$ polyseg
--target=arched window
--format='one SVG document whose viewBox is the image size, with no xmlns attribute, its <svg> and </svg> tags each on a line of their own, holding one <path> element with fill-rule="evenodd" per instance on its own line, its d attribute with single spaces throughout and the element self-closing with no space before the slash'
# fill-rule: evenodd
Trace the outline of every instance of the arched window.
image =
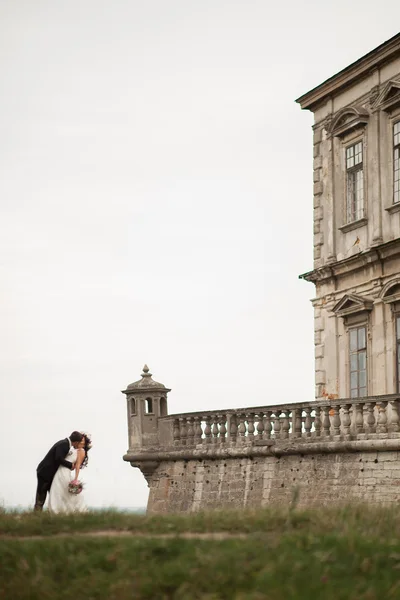
<svg viewBox="0 0 400 600">
<path fill-rule="evenodd" d="M 145 413 L 148 414 L 152 414 L 153 412 L 153 399 L 149 397 L 145 399 Z"/>
<path fill-rule="evenodd" d="M 131 415 L 132 416 L 136 415 L 136 401 L 134 397 L 133 397 L 129 398 L 130 413 Z"/>
<path fill-rule="evenodd" d="M 160 400 L 160 416 L 162 417 L 167 416 L 168 413 L 167 406 L 166 398 L 162 397 Z"/>
</svg>

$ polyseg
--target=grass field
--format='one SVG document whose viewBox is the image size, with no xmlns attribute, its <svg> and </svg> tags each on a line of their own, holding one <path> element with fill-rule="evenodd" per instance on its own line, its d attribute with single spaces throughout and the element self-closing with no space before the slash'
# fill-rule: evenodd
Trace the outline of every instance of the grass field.
<svg viewBox="0 0 400 600">
<path fill-rule="evenodd" d="M 226 600 L 373 600 L 400 599 L 400 508 L 370 508 L 360 507 L 306 511 L 294 510 L 264 510 L 248 512 L 219 512 L 151 517 L 107 511 L 74 516 L 52 517 L 48 515 L 0 513 L 0 599 L 48 600 L 52 599 L 145 600 Z M 206 539 L 207 534 L 220 534 L 218 539 Z"/>
</svg>

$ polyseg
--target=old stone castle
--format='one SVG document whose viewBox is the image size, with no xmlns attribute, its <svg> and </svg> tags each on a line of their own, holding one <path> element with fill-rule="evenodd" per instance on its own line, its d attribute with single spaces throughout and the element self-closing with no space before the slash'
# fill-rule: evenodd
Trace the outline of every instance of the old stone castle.
<svg viewBox="0 0 400 600">
<path fill-rule="evenodd" d="M 356 500 L 384 503 L 400 501 L 400 438 L 399 415 L 400 385 L 400 33 L 296 100 L 301 107 L 314 113 L 314 269 L 300 276 L 315 284 L 315 369 L 316 399 L 307 403 L 242 408 L 168 415 L 167 395 L 170 390 L 153 380 L 146 365 L 140 380 L 128 386 L 126 390 L 129 437 L 129 449 L 123 459 L 142 470 L 150 488 L 148 512 L 191 511 L 211 508 L 256 506 L 290 503 L 295 493 L 301 506 Z"/>
</svg>

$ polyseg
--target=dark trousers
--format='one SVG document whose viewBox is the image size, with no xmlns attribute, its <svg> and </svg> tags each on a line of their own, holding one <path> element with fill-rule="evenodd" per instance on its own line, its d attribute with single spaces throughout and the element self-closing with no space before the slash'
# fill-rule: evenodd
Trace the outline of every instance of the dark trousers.
<svg viewBox="0 0 400 600">
<path fill-rule="evenodd" d="M 34 510 L 37 511 L 42 511 L 44 503 L 45 503 L 47 494 L 51 486 L 51 482 L 44 480 L 38 476 L 38 480 Z"/>
</svg>

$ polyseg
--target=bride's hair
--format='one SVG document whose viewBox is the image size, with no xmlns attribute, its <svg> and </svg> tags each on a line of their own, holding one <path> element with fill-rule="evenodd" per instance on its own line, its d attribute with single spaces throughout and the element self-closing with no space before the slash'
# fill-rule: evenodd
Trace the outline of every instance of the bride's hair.
<svg viewBox="0 0 400 600">
<path fill-rule="evenodd" d="M 88 434 L 84 433 L 82 434 L 83 436 L 84 446 L 83 448 L 85 452 L 85 456 L 81 465 L 81 469 L 87 466 L 88 462 L 88 451 L 91 449 L 92 445 L 91 439 Z"/>
</svg>

